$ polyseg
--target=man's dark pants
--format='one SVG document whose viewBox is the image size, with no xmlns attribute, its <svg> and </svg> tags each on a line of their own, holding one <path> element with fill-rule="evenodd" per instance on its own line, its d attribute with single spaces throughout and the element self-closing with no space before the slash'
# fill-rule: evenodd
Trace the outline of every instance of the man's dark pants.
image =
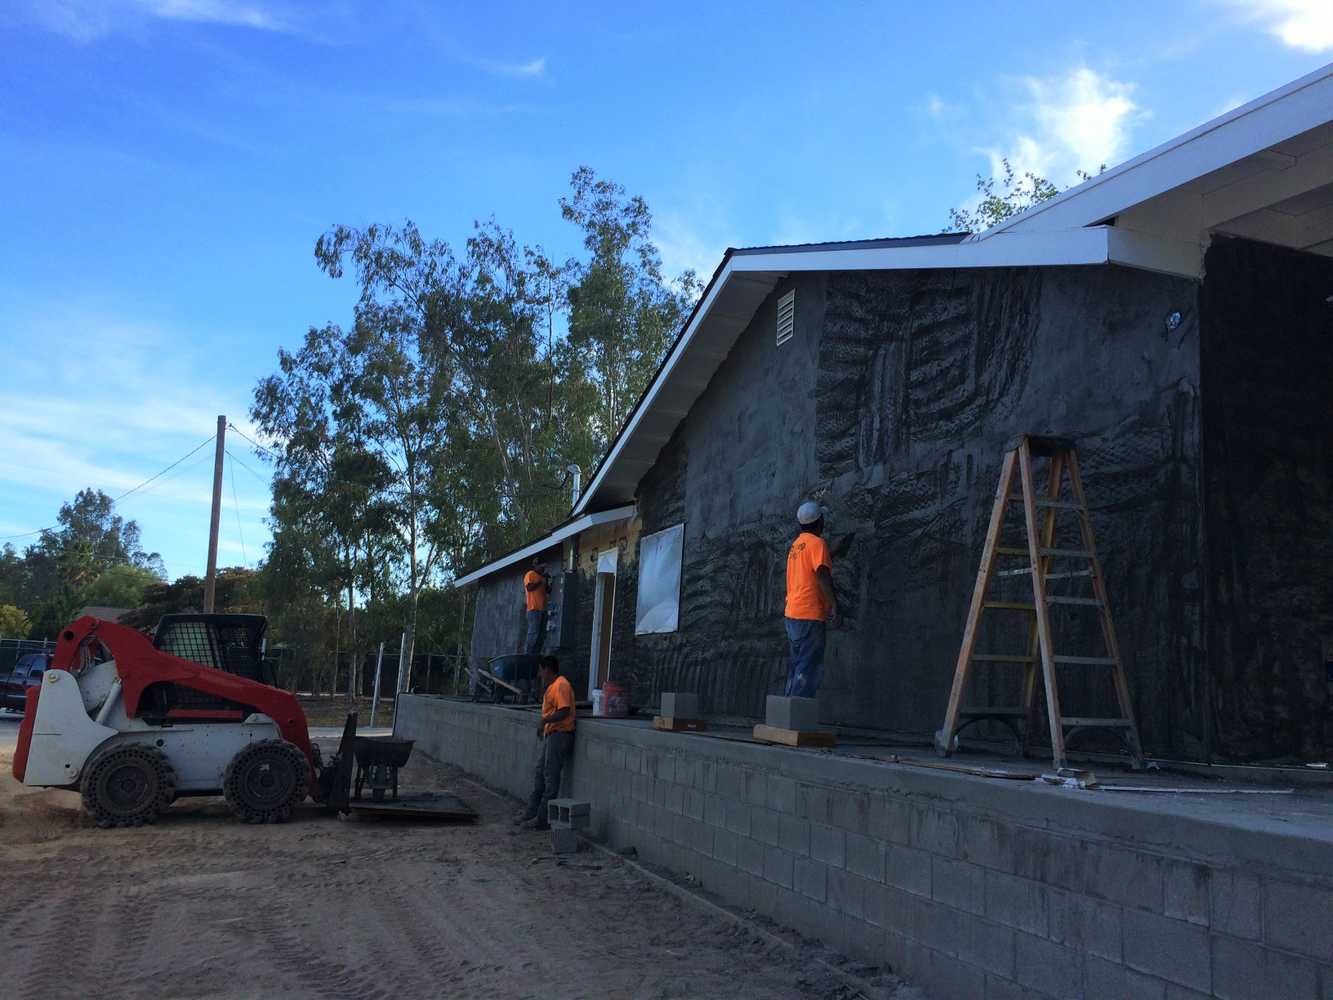
<svg viewBox="0 0 1333 1000">
<path fill-rule="evenodd" d="M 543 826 L 547 819 L 547 805 L 550 800 L 559 796 L 562 773 L 572 752 L 575 732 L 556 731 L 545 735 L 540 743 L 535 765 L 533 790 L 530 796 L 526 813 L 527 818 L 537 818 Z"/>
<path fill-rule="evenodd" d="M 525 648 L 525 653 L 529 655 L 540 654 L 545 636 L 546 610 L 531 610 L 526 612 L 527 630 Z"/>
<path fill-rule="evenodd" d="M 785 619 L 784 624 L 789 643 L 790 660 L 788 678 L 784 693 L 788 697 L 814 698 L 819 690 L 824 670 L 825 621 Z"/>
</svg>

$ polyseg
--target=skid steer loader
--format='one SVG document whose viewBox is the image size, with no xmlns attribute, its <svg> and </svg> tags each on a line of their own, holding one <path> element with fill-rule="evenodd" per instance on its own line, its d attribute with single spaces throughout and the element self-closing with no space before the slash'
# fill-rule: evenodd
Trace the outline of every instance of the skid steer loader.
<svg viewBox="0 0 1333 1000">
<path fill-rule="evenodd" d="M 262 616 L 209 614 L 164 616 L 153 639 L 129 627 L 84 616 L 60 632 L 54 657 L 40 684 L 29 689 L 13 765 L 14 777 L 27 786 L 80 790 L 84 808 L 101 827 L 149 824 L 178 796 L 222 794 L 237 817 L 248 823 L 283 822 L 308 795 L 318 802 L 345 797 L 350 761 L 334 758 L 325 768 L 309 737 L 306 718 L 295 696 L 268 684 L 259 647 L 266 622 Z"/>
</svg>

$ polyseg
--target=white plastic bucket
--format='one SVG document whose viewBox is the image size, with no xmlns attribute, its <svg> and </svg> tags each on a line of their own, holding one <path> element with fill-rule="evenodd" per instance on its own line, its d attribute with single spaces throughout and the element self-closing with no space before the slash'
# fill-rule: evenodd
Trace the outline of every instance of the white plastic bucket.
<svg viewBox="0 0 1333 1000">
<path fill-rule="evenodd" d="M 605 710 L 604 697 L 602 689 L 594 689 L 592 692 L 592 708 L 594 717 L 601 717 L 605 715 Z"/>
</svg>

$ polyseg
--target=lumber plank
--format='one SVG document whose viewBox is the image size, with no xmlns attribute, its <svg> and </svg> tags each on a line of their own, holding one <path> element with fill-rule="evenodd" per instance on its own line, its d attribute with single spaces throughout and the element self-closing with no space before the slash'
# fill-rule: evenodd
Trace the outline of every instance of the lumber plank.
<svg viewBox="0 0 1333 1000">
<path fill-rule="evenodd" d="M 654 716 L 653 721 L 653 729 L 670 732 L 697 732 L 706 730 L 706 721 L 701 719 L 688 719 L 671 716 Z"/>
<path fill-rule="evenodd" d="M 781 729 L 757 723 L 753 731 L 753 738 L 757 741 L 796 747 L 831 747 L 837 743 L 836 733 L 830 731 L 798 730 Z"/>
</svg>

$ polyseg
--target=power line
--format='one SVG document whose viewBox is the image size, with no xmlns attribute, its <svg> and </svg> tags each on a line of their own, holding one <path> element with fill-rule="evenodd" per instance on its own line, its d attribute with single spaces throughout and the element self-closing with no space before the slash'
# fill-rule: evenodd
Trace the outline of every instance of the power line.
<svg viewBox="0 0 1333 1000">
<path fill-rule="evenodd" d="M 259 451 L 272 460 L 276 461 L 280 457 L 273 450 L 261 445 L 238 428 L 235 424 L 228 422 L 228 428 L 234 431 L 256 448 Z"/>
<path fill-rule="evenodd" d="M 265 479 L 262 475 L 258 473 L 243 462 L 227 449 L 224 449 L 226 456 L 239 465 L 266 486 L 271 485 L 270 480 Z"/>
<path fill-rule="evenodd" d="M 234 466 L 228 468 L 233 499 L 233 504 L 238 530 L 238 534 L 242 550 L 244 563 L 249 564 L 248 553 L 246 549 L 241 521 L 237 496 L 234 479 Z"/>
<path fill-rule="evenodd" d="M 178 459 L 155 474 L 134 487 L 111 500 L 112 506 L 147 486 L 181 464 L 215 439 L 215 433 L 204 440 Z M 6 536 L 0 536 L 0 541 L 7 541 L 29 537 L 56 530 L 57 525 L 53 525 L 27 532 Z"/>
</svg>

